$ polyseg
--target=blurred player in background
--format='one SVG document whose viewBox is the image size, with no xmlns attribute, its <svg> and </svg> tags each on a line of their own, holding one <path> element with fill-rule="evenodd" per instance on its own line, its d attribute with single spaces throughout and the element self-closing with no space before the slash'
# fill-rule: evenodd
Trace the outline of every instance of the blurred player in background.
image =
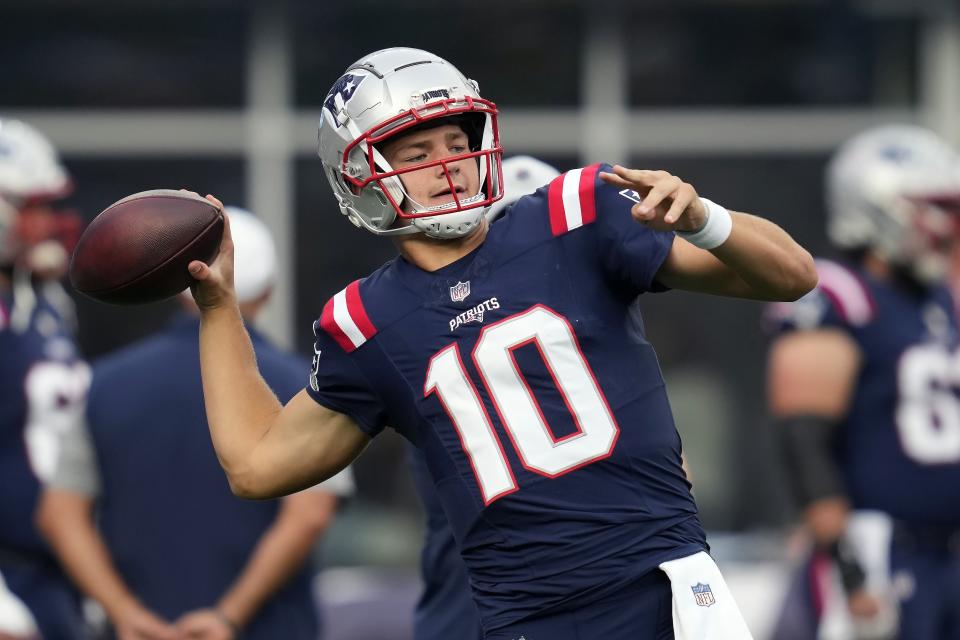
<svg viewBox="0 0 960 640">
<path fill-rule="evenodd" d="M 218 465 L 205 420 L 197 347 L 199 320 L 192 299 L 186 293 L 180 297 L 187 309 L 166 330 L 95 362 L 86 416 L 88 428 L 78 429 L 66 440 L 61 461 L 47 482 L 37 521 L 77 584 L 104 607 L 119 639 L 227 638 L 315 640 L 319 635 L 311 583 L 314 572 L 309 558 L 316 540 L 333 519 L 339 496 L 353 489 L 349 469 L 323 484 L 277 501 L 250 503 L 233 497 Z M 248 212 L 227 207 L 234 234 L 237 258 L 236 291 L 244 319 L 251 323 L 270 297 L 276 262 L 272 237 L 264 224 Z M 257 359 L 272 390 L 284 401 L 301 389 L 307 363 L 281 352 L 251 329 Z"/>
<path fill-rule="evenodd" d="M 843 257 L 837 261 L 818 260 L 819 287 L 796 303 L 772 305 L 771 316 L 781 333 L 773 343 L 769 360 L 770 407 L 784 441 L 787 464 L 816 550 L 803 580 L 806 600 L 818 623 L 806 638 L 891 637 L 926 640 L 960 638 L 960 358 L 955 306 L 944 280 L 949 256 L 960 238 L 960 157 L 933 133 L 913 126 L 885 126 L 860 134 L 843 145 L 829 164 L 827 176 L 828 235 Z M 784 622 L 780 637 L 805 637 L 793 633 L 802 622 Z"/>
<path fill-rule="evenodd" d="M 40 534 L 34 529 L 33 516 L 42 480 L 51 473 L 57 461 L 59 436 L 78 422 L 89 379 L 89 369 L 79 358 L 73 339 L 73 308 L 60 283 L 81 224 L 78 216 L 54 209 L 54 203 L 71 192 L 71 181 L 51 143 L 33 127 L 20 121 L 0 120 L 0 570 L 10 590 L 28 606 L 43 637 L 68 639 L 85 637 L 79 597 Z"/>
<path fill-rule="evenodd" d="M 424 545 L 421 556 L 421 574 L 425 586 L 416 608 L 414 619 L 414 640 L 444 640 L 449 638 L 478 639 L 482 637 L 479 614 L 472 598 L 467 573 L 442 506 L 437 495 L 423 453 L 411 445 L 408 449 L 411 468 L 416 489 L 426 511 L 426 527 Z M 561 174 L 553 167 L 531 156 L 515 156 L 502 161 L 504 196 L 487 210 L 486 216 L 490 224 L 497 220 L 510 204 L 546 185 Z"/>
<path fill-rule="evenodd" d="M 453 65 L 423 50 L 398 48 L 379 51 L 359 60 L 334 84 L 322 110 L 319 149 L 322 165 L 343 213 L 357 226 L 393 239 L 401 255 L 332 297 L 315 326 L 315 361 L 308 387 L 283 407 L 262 383 L 236 306 L 229 235 L 212 266 L 193 261 L 194 294 L 203 312 L 200 336 L 203 379 L 212 436 L 231 485 L 240 496 L 263 497 L 291 492 L 329 476 L 350 462 L 388 423 L 421 449 L 467 570 L 487 639 L 747 638 L 751 636 L 712 558 L 681 465 L 680 444 L 652 346 L 631 342 L 625 327 L 629 306 L 639 293 L 672 287 L 766 300 L 795 299 L 815 286 L 811 256 L 773 223 L 701 200 L 691 185 L 667 173 L 597 165 L 568 172 L 534 195 L 521 198 L 491 226 L 483 212 L 503 195 L 496 108 Z"/>
</svg>

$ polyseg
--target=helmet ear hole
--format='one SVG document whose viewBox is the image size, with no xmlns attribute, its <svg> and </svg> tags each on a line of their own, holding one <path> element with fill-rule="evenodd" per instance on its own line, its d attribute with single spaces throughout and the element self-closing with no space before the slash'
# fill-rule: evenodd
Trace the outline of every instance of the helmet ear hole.
<svg viewBox="0 0 960 640">
<path fill-rule="evenodd" d="M 333 184 L 344 193 L 351 193 L 357 196 L 357 192 L 351 183 L 349 186 L 343 179 L 343 177 L 339 170 L 334 167 L 329 167 L 328 170 L 330 181 Z"/>
</svg>

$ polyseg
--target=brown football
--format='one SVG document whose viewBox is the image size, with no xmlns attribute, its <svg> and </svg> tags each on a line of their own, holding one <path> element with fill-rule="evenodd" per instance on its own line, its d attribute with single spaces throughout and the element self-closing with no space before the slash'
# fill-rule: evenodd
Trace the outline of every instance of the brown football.
<svg viewBox="0 0 960 640">
<path fill-rule="evenodd" d="M 73 253 L 69 273 L 71 282 L 76 290 L 94 299 L 115 304 L 139 304 L 161 300 L 174 295 L 188 287 L 192 280 L 186 267 L 193 259 L 209 263 L 218 253 L 224 227 L 223 213 L 211 202 L 197 195 L 185 191 L 158 189 L 133 194 L 115 203 L 100 213 L 83 232 Z"/>
</svg>

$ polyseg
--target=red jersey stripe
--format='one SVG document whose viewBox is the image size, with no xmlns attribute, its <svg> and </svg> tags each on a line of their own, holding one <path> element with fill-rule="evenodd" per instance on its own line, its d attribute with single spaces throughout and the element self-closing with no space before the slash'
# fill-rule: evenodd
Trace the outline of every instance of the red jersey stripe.
<svg viewBox="0 0 960 640">
<path fill-rule="evenodd" d="M 325 331 L 347 352 L 353 351 L 355 347 L 352 342 L 346 334 L 339 326 L 335 320 L 333 311 L 334 305 L 334 299 L 330 298 L 325 305 L 323 309 L 320 321 L 321 327 Z"/>
<path fill-rule="evenodd" d="M 548 200 L 550 224 L 553 235 L 558 236 L 566 233 L 568 229 L 566 219 L 566 215 L 563 203 L 562 193 L 565 174 L 554 179 L 550 184 L 548 190 Z"/>
<path fill-rule="evenodd" d="M 356 280 L 346 287 L 346 294 L 347 308 L 350 315 L 357 327 L 361 332 L 366 340 L 368 340 L 376 334 L 376 330 L 369 318 L 365 310 L 359 291 L 359 286 L 360 280 Z"/>
<path fill-rule="evenodd" d="M 580 199 L 582 224 L 586 225 L 595 221 L 596 217 L 596 207 L 595 203 L 596 191 L 596 178 L 599 171 L 600 163 L 584 168 L 581 173 L 579 187 L 579 195 Z"/>
</svg>

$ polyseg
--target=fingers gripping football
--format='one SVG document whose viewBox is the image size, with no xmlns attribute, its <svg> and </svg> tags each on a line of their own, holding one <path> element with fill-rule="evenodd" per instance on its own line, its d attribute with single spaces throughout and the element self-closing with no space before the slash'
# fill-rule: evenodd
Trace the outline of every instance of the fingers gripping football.
<svg viewBox="0 0 960 640">
<path fill-rule="evenodd" d="M 642 196 L 642 202 L 632 207 L 631 214 L 636 221 L 658 230 L 693 231 L 699 230 L 706 221 L 706 210 L 693 186 L 677 177 L 665 171 L 628 169 L 619 165 L 615 165 L 612 173 L 600 172 L 601 179 L 611 185 L 633 189 Z"/>
<path fill-rule="evenodd" d="M 190 288 L 198 307 L 202 310 L 206 310 L 229 305 L 236 304 L 236 296 L 233 279 L 234 265 L 234 249 L 231 232 L 229 217 L 224 215 L 224 230 L 219 252 L 216 258 L 209 265 L 196 259 L 188 265 L 188 269 L 194 281 Z M 224 204 L 210 194 L 205 198 L 222 210 Z"/>
</svg>

